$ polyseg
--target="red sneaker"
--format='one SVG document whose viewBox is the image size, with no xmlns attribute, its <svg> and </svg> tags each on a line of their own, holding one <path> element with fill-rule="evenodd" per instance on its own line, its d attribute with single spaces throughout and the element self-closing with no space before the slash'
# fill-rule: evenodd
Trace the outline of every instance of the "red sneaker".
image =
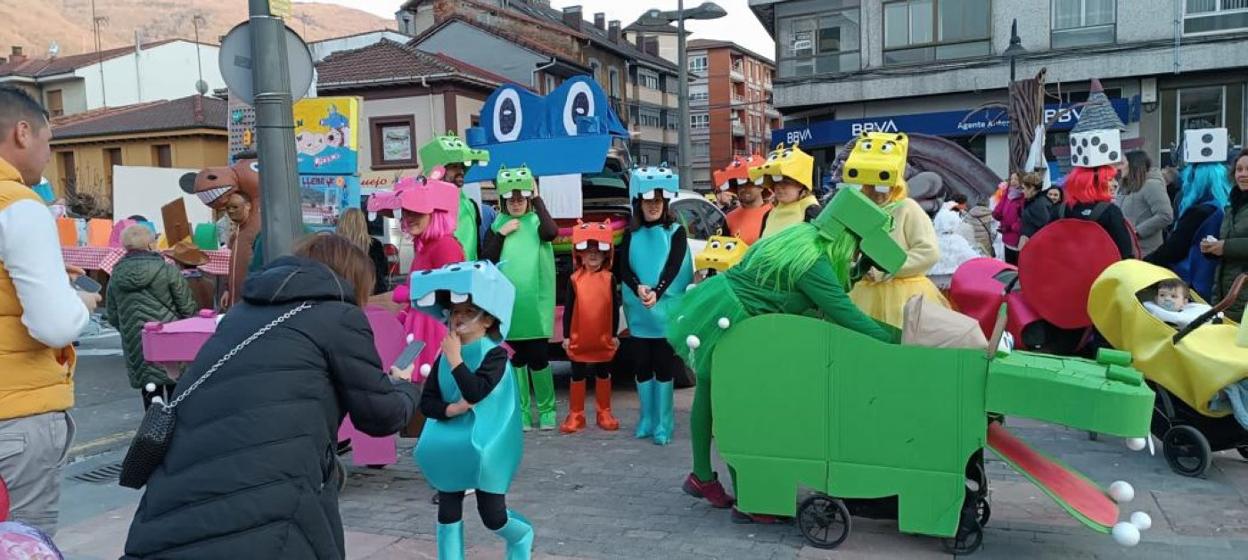
<svg viewBox="0 0 1248 560">
<path fill-rule="evenodd" d="M 749 514 L 741 511 L 734 507 L 731 513 L 731 518 L 733 523 L 742 524 L 763 524 L 767 525 L 774 524 L 783 524 L 791 522 L 791 518 L 759 514 Z"/>
<path fill-rule="evenodd" d="M 693 497 L 706 499 L 714 508 L 730 508 L 735 502 L 734 498 L 728 495 L 718 480 L 717 474 L 715 474 L 710 482 L 702 482 L 695 474 L 690 473 L 684 482 L 682 487 L 683 491 Z"/>
</svg>

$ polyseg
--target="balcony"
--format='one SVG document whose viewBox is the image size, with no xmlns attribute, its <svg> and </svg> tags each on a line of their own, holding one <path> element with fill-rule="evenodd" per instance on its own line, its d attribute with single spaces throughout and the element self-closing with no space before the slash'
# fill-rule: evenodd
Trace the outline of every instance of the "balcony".
<svg viewBox="0 0 1248 560">
<path fill-rule="evenodd" d="M 652 105 L 665 106 L 665 96 L 662 91 L 643 86 L 637 86 L 634 100 Z"/>
<path fill-rule="evenodd" d="M 769 117 L 778 118 L 783 115 L 773 106 L 768 105 L 766 109 L 766 113 Z"/>
<path fill-rule="evenodd" d="M 771 81 L 768 81 L 763 84 L 764 89 L 769 92 L 773 91 L 773 85 Z"/>
<path fill-rule="evenodd" d="M 746 100 L 744 96 L 734 93 L 733 93 L 731 97 L 731 103 L 734 105 L 742 105 L 746 103 Z"/>
<path fill-rule="evenodd" d="M 745 76 L 741 67 L 735 64 L 730 70 L 729 74 L 732 81 L 737 82 L 745 82 Z"/>
<path fill-rule="evenodd" d="M 633 124 L 631 127 L 631 136 L 633 140 L 656 143 L 666 143 L 666 132 L 663 128 L 645 125 Z"/>
<path fill-rule="evenodd" d="M 733 120 L 731 126 L 733 136 L 742 137 L 746 136 L 744 124 L 738 120 Z"/>
</svg>

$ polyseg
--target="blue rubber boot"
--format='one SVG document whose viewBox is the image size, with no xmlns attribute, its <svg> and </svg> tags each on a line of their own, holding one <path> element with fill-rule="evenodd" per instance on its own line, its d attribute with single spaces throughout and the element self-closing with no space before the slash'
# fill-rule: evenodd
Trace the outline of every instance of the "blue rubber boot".
<svg viewBox="0 0 1248 560">
<path fill-rule="evenodd" d="M 508 523 L 494 533 L 506 542 L 505 560 L 530 560 L 533 546 L 534 533 L 532 525 L 524 518 L 516 512 L 508 510 Z"/>
<path fill-rule="evenodd" d="M 654 433 L 655 425 L 654 411 L 656 382 L 652 379 L 644 382 L 639 382 L 636 384 L 639 400 L 639 419 L 635 433 L 635 437 L 639 439 L 652 437 Z"/>
<path fill-rule="evenodd" d="M 653 441 L 656 445 L 668 445 L 672 438 L 674 430 L 674 382 L 659 382 L 655 381 L 656 402 L 654 406 L 656 413 Z"/>
<path fill-rule="evenodd" d="M 465 560 L 462 521 L 451 524 L 437 524 L 437 538 L 438 560 Z"/>
</svg>

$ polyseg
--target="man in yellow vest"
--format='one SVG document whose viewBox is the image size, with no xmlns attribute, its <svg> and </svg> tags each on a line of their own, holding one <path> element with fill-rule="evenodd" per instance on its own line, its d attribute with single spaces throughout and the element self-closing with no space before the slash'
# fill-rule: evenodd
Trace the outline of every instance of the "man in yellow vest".
<svg viewBox="0 0 1248 560">
<path fill-rule="evenodd" d="M 60 472 L 73 437 L 73 423 L 68 413 L 74 399 L 72 376 L 76 360 L 72 344 L 87 324 L 101 296 L 73 290 L 59 246 L 59 239 L 51 213 L 29 185 L 37 184 L 50 156 L 51 129 L 44 109 L 24 91 L 0 86 L 0 475 L 10 491 L 12 518 L 54 534 L 59 510 Z"/>
</svg>

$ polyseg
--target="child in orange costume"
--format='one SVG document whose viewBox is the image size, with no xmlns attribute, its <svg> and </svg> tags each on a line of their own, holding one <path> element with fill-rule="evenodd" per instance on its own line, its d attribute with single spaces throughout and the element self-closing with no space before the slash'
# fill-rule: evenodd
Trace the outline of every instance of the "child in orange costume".
<svg viewBox="0 0 1248 560">
<path fill-rule="evenodd" d="M 619 346 L 618 332 L 620 301 L 612 269 L 613 232 L 609 220 L 601 223 L 578 223 L 572 232 L 574 273 L 570 276 L 563 318 L 564 339 L 563 346 L 572 364 L 572 380 L 570 388 L 570 409 L 567 418 L 559 427 L 562 433 L 576 433 L 586 426 L 584 412 L 587 377 L 594 375 L 597 412 L 597 424 L 602 430 L 615 431 L 620 425 L 611 410 L 611 383 L 609 366 Z"/>
</svg>

